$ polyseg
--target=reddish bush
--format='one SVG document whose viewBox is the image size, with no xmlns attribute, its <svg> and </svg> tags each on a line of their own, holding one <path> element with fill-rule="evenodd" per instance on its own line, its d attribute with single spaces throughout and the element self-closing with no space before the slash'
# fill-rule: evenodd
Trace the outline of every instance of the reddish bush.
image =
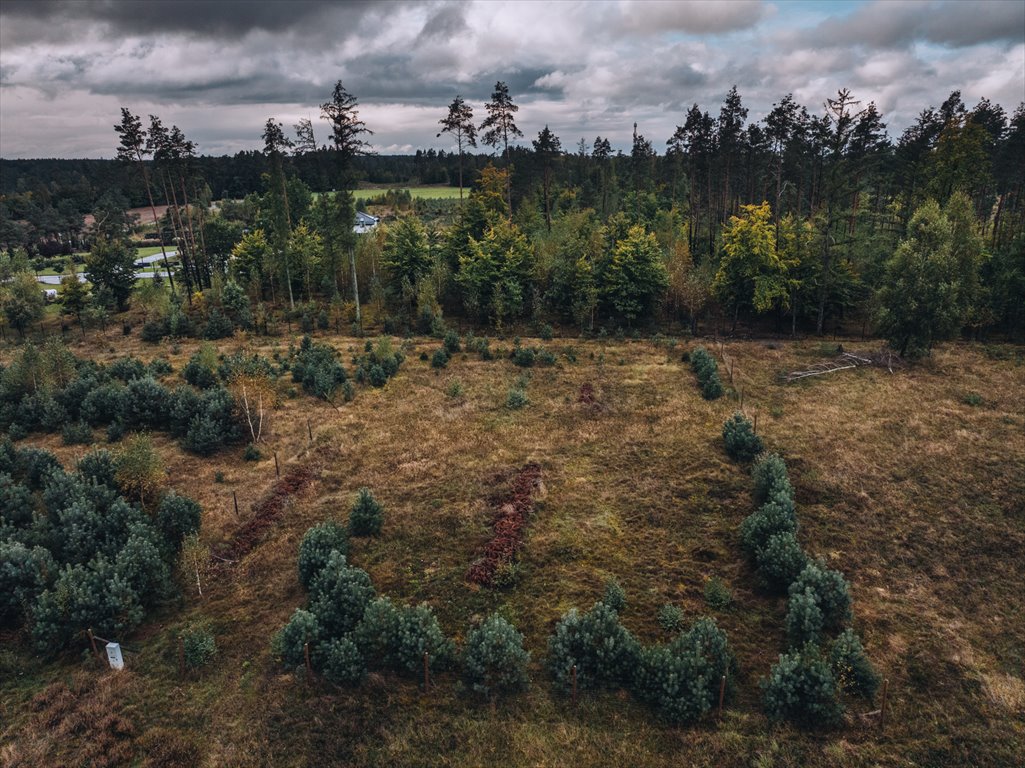
<svg viewBox="0 0 1025 768">
<path fill-rule="evenodd" d="M 482 556 L 471 565 L 466 576 L 468 582 L 484 586 L 492 586 L 497 572 L 501 566 L 511 563 L 523 540 L 526 526 L 534 505 L 534 494 L 540 483 L 541 469 L 538 464 L 531 463 L 525 466 L 514 476 L 508 493 L 489 499 L 491 505 L 497 509 L 492 525 L 493 535 L 483 549 Z"/>
</svg>

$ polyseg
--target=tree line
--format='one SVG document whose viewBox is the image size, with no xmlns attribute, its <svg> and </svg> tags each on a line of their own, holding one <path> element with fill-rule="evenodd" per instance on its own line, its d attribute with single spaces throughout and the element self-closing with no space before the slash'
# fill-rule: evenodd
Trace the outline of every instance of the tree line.
<svg viewBox="0 0 1025 768">
<path fill-rule="evenodd" d="M 584 329 L 682 321 L 694 330 L 711 319 L 727 330 L 753 320 L 782 331 L 827 332 L 846 322 L 884 331 L 907 353 L 959 332 L 1023 335 L 1025 280 L 1025 105 L 1011 113 L 985 99 L 970 108 L 955 91 L 937 108 L 928 108 L 894 141 L 878 109 L 842 89 L 816 113 L 784 95 L 761 121 L 751 123 L 737 87 L 731 88 L 717 114 L 691 106 L 660 152 L 635 124 L 629 153 L 612 151 L 609 138 L 581 139 L 571 151 L 547 125 L 527 145 L 516 123 L 518 109 L 506 85 L 499 81 L 480 116 L 458 95 L 441 115 L 436 135 L 452 138 L 452 150 L 391 159 L 369 153 L 370 129 L 359 119 L 357 99 L 339 83 L 321 109 L 327 134 L 306 118 L 289 130 L 271 118 L 263 128 L 264 151 L 228 158 L 201 158 L 181 131 L 151 116 L 148 130 L 126 108 L 116 129 L 124 181 L 93 201 L 92 251 L 101 243 L 127 243 L 131 224 L 118 215 L 130 201 L 167 205 L 155 241 L 176 243 L 180 267 L 171 271 L 170 292 L 177 277 L 183 300 L 234 281 L 255 301 L 302 312 L 308 304 L 342 302 L 358 329 L 363 324 L 362 307 L 370 303 L 375 320 L 413 327 L 443 313 L 489 323 L 560 320 Z M 19 177 L 20 191 L 4 194 L 0 210 L 0 244 L 9 255 L 39 247 L 88 202 L 90 186 L 78 166 L 77 176 L 45 185 L 35 169 Z M 352 234 L 353 187 L 376 174 L 449 180 L 470 191 L 462 203 L 434 221 L 404 216 L 365 238 Z M 231 194 L 210 207 L 225 168 L 233 168 L 245 195 Z M 63 222 L 42 223 L 42 211 L 60 211 L 68 214 Z M 496 154 L 472 153 L 478 141 Z M 906 307 L 926 306 L 909 319 Z"/>
</svg>

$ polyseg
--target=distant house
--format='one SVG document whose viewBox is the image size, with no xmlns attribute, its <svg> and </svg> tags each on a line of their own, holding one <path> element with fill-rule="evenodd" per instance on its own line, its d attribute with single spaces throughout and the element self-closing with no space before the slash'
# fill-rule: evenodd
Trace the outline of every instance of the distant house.
<svg viewBox="0 0 1025 768">
<path fill-rule="evenodd" d="M 58 298 L 58 291 L 55 289 L 44 289 L 42 292 L 47 303 L 56 301 Z"/>
<path fill-rule="evenodd" d="M 370 215 L 361 211 L 357 211 L 356 214 L 355 224 L 352 231 L 357 234 L 364 234 L 373 230 L 379 224 L 379 218 Z"/>
</svg>

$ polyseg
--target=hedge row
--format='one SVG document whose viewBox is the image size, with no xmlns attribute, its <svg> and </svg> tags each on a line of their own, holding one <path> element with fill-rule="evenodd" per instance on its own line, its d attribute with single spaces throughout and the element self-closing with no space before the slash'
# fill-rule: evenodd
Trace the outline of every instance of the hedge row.
<svg viewBox="0 0 1025 768">
<path fill-rule="evenodd" d="M 873 699 L 880 680 L 868 659 L 858 636 L 848 625 L 852 618 L 849 585 L 841 573 L 828 567 L 820 560 L 811 560 L 797 541 L 798 524 L 793 487 L 784 460 L 776 454 L 762 452 L 762 445 L 745 416 L 737 412 L 724 426 L 723 435 L 727 450 L 736 459 L 746 461 L 758 454 L 751 470 L 754 500 L 760 506 L 741 523 L 740 535 L 743 549 L 755 567 L 761 585 L 772 592 L 789 594 L 785 628 L 789 647 L 762 682 L 764 708 L 772 720 L 786 719 L 804 725 L 828 725 L 838 722 L 843 712 L 841 693 Z"/>
<path fill-rule="evenodd" d="M 705 399 L 712 400 L 719 398 L 724 394 L 724 389 L 718 373 L 718 366 L 714 358 L 704 348 L 699 346 L 692 351 L 689 357 L 691 366 L 696 376 L 702 395 Z"/>
<path fill-rule="evenodd" d="M 272 649 L 288 667 L 302 668 L 308 644 L 312 663 L 325 678 L 336 684 L 357 685 L 370 669 L 391 671 L 418 679 L 423 672 L 424 653 L 435 672 L 459 664 L 468 688 L 488 696 L 520 690 L 528 684 L 527 667 L 530 655 L 523 647 L 523 636 L 505 619 L 494 614 L 469 631 L 461 654 L 443 633 L 429 606 L 399 606 L 377 594 L 367 573 L 350 565 L 345 554 L 348 547 L 345 527 L 328 521 L 306 531 L 298 551 L 299 580 L 308 590 L 309 600 L 273 638 Z M 712 619 L 700 619 L 668 644 L 643 647 L 619 621 L 619 611 L 626 602 L 621 589 L 612 584 L 601 602 L 582 615 L 574 608 L 561 618 L 548 642 L 547 667 L 558 688 L 567 693 L 575 681 L 578 690 L 627 688 L 670 723 L 692 723 L 714 707 L 723 675 L 731 677 L 736 665 L 725 634 Z"/>
</svg>

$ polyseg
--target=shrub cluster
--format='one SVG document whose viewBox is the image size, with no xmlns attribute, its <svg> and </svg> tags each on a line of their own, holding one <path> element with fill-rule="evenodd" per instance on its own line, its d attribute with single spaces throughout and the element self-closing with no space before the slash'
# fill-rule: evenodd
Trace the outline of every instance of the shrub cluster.
<svg viewBox="0 0 1025 768">
<path fill-rule="evenodd" d="M 525 389 L 515 386 L 509 389 L 506 400 L 506 407 L 512 410 L 518 410 L 523 408 L 529 404 L 529 399 Z"/>
<path fill-rule="evenodd" d="M 286 367 L 291 371 L 293 381 L 300 383 L 306 393 L 329 400 L 336 389 L 346 381 L 347 376 L 343 366 L 338 360 L 336 351 L 329 345 L 313 342 L 309 335 L 304 335 L 299 347 L 290 346 Z"/>
<path fill-rule="evenodd" d="M 382 387 L 397 373 L 401 364 L 404 360 L 404 356 L 401 351 L 393 350 L 390 337 L 381 337 L 375 346 L 370 340 L 366 342 L 363 355 L 353 359 L 356 381 L 362 384 L 367 383 L 375 387 Z"/>
<path fill-rule="evenodd" d="M 348 552 L 348 533 L 344 527 L 333 521 L 326 521 L 308 529 L 301 540 L 297 563 L 299 579 L 304 588 L 309 589 L 313 579 L 325 566 L 332 552 L 336 551 L 346 556 Z"/>
<path fill-rule="evenodd" d="M 699 346 L 690 353 L 690 361 L 703 397 L 709 400 L 718 399 L 725 392 L 718 373 L 718 366 L 713 356 L 708 353 L 704 348 Z"/>
<path fill-rule="evenodd" d="M 600 688 L 616 688 L 629 686 L 633 680 L 641 652 L 641 645 L 620 622 L 618 611 L 598 601 L 587 613 L 581 614 L 573 608 L 561 618 L 548 642 L 548 668 L 558 687 L 564 691 L 569 691 L 572 684 L 572 668 L 576 668 L 577 687 L 581 690 Z"/>
<path fill-rule="evenodd" d="M 527 368 L 533 367 L 536 364 L 543 366 L 553 366 L 557 361 L 555 355 L 548 350 L 542 347 L 524 347 L 517 343 L 510 354 L 510 358 L 514 364 L 520 367 Z"/>
<path fill-rule="evenodd" d="M 183 652 L 185 665 L 190 669 L 196 669 L 207 665 L 216 656 L 217 650 L 215 638 L 209 630 L 198 628 L 187 630 L 182 636 Z"/>
<path fill-rule="evenodd" d="M 786 617 L 786 629 L 790 652 L 783 654 L 762 683 L 764 708 L 771 719 L 786 719 L 804 725 L 829 725 L 838 721 L 843 711 L 842 694 L 873 698 L 880 681 L 853 629 L 843 629 L 852 619 L 849 584 L 841 573 L 807 557 L 796 538 L 798 528 L 793 489 L 784 460 L 778 455 L 761 453 L 752 466 L 753 497 L 760 506 L 741 525 L 741 542 L 748 556 L 755 563 L 760 581 L 768 589 L 789 594 Z M 727 428 L 723 428 L 728 451 L 733 440 L 733 457 L 748 461 L 752 447 L 743 424 L 736 421 L 727 438 Z M 826 655 L 822 648 L 832 634 L 839 632 Z"/>
<path fill-rule="evenodd" d="M 460 340 L 457 332 L 453 330 L 450 330 L 445 333 L 443 340 L 443 347 L 450 356 L 461 352 Z"/>
<path fill-rule="evenodd" d="M 842 708 L 837 697 L 835 678 L 829 664 L 823 659 L 817 645 L 810 643 L 797 650 L 780 656 L 778 661 L 772 668 L 768 677 L 761 682 L 764 709 L 771 719 L 792 721 L 802 725 L 810 726 L 835 724 L 840 719 Z"/>
<path fill-rule="evenodd" d="M 203 309 L 190 308 L 187 313 L 179 301 L 173 300 L 166 314 L 149 320 L 143 325 L 141 337 L 145 342 L 158 343 L 165 337 L 180 338 L 190 336 L 211 340 L 230 337 L 236 329 L 251 330 L 254 326 L 254 320 L 248 297 L 243 288 L 233 281 L 229 281 L 224 287 L 220 297 L 214 297 L 214 302 Z"/>
<path fill-rule="evenodd" d="M 548 642 L 548 668 L 559 688 L 566 692 L 572 684 L 572 671 L 575 666 L 577 687 L 582 690 L 601 688 L 628 688 L 637 699 L 651 706 L 663 720 L 676 724 L 694 722 L 711 709 L 717 701 L 722 677 L 732 678 L 736 663 L 725 634 L 711 618 L 698 619 L 687 631 L 682 631 L 682 613 L 673 606 L 664 606 L 659 612 L 659 620 L 663 627 L 677 634 L 669 644 L 643 647 L 620 622 L 618 611 L 603 600 L 583 615 L 572 609 L 561 618 Z M 620 591 L 607 589 L 606 597 L 622 605 L 624 599 Z"/>
<path fill-rule="evenodd" d="M 755 434 L 752 423 L 742 412 L 736 412 L 724 424 L 722 434 L 727 454 L 735 460 L 745 462 L 751 461 L 763 451 L 762 439 Z"/>
<path fill-rule="evenodd" d="M 14 438 L 39 430 L 60 433 L 66 445 L 92 442 L 92 428 L 106 427 L 108 441 L 118 441 L 130 430 L 167 431 L 179 438 L 186 449 L 206 456 L 226 444 L 238 441 L 242 435 L 231 394 L 217 384 L 216 355 L 212 348 L 202 350 L 192 357 L 182 372 L 187 381 L 205 389 L 201 395 L 190 386 L 170 390 L 156 378 L 170 370 L 165 360 L 157 360 L 148 366 L 133 357 L 121 358 L 105 366 L 77 359 L 61 346 L 57 351 L 49 342 L 45 356 L 33 348 L 26 348 L 19 359 L 0 376 L 0 428 L 6 428 Z M 47 355 L 57 359 L 56 363 L 47 360 Z"/>
<path fill-rule="evenodd" d="M 491 361 L 495 357 L 494 353 L 491 349 L 489 340 L 487 336 L 478 337 L 474 336 L 472 332 L 468 332 L 464 340 L 465 351 L 477 353 L 482 361 Z"/>
<path fill-rule="evenodd" d="M 431 365 L 432 368 L 439 369 L 445 368 L 448 364 L 450 360 L 450 355 L 444 347 L 435 350 L 430 359 Z"/>
<path fill-rule="evenodd" d="M 688 631 L 682 633 L 668 645 L 648 647 L 642 651 L 633 685 L 635 695 L 654 709 L 662 719 L 674 724 L 693 722 L 712 709 L 717 702 L 721 678 L 725 675 L 728 680 L 732 678 L 731 671 L 735 664 L 726 636 L 713 619 L 699 619 Z"/>
<path fill-rule="evenodd" d="M 117 636 L 132 630 L 143 620 L 146 612 L 171 593 L 170 570 L 184 536 L 199 530 L 201 511 L 193 501 L 169 493 L 149 512 L 123 498 L 116 482 L 117 462 L 105 450 L 88 454 L 80 461 L 78 472 L 66 472 L 50 453 L 37 449 L 15 449 L 8 441 L 0 445 L 0 612 L 6 625 L 17 626 L 26 621 L 35 646 L 42 652 L 55 652 L 67 646 L 87 627 L 102 635 Z"/>
<path fill-rule="evenodd" d="M 309 585 L 308 607 L 295 610 L 289 622 L 273 637 L 272 648 L 288 666 L 297 667 L 305 662 L 305 644 L 309 644 L 312 661 L 328 680 L 337 684 L 357 684 L 370 668 L 393 671 L 412 676 L 422 674 L 424 652 L 428 654 L 430 667 L 436 671 L 450 664 L 454 655 L 452 643 L 444 635 L 431 609 L 426 606 L 395 606 L 385 598 L 379 598 L 366 572 L 350 565 L 340 548 L 331 549 L 325 557 L 324 550 L 334 542 L 346 546 L 344 530 L 331 522 L 309 529 L 300 546 L 299 576 L 302 582 Z"/>
</svg>

